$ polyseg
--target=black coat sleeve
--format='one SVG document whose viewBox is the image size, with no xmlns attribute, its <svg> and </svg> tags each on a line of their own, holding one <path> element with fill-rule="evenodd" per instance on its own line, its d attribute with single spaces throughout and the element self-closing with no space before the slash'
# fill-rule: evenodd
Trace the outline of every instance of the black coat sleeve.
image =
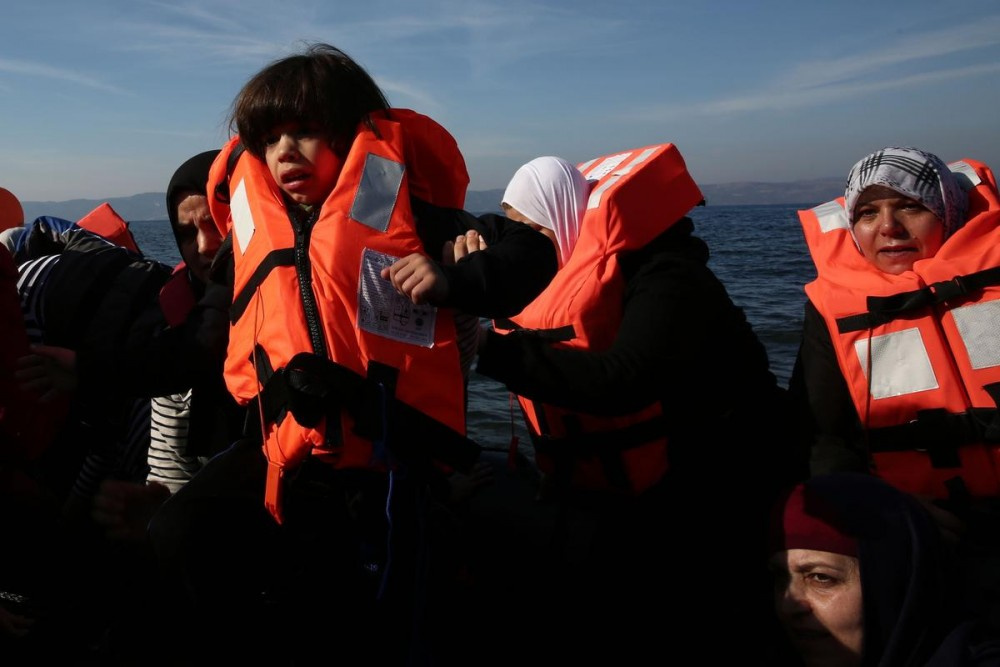
<svg viewBox="0 0 1000 667">
<path fill-rule="evenodd" d="M 149 397 L 176 393 L 205 384 L 216 384 L 223 371 L 229 328 L 228 313 L 233 293 L 230 273 L 227 269 L 232 263 L 231 251 L 221 250 L 216 263 L 222 267 L 212 275 L 221 280 L 209 282 L 183 323 L 174 327 L 168 326 L 158 299 L 151 299 L 131 322 L 121 343 L 110 347 L 80 348 L 77 353 L 77 363 L 82 385 L 88 387 L 97 387 L 123 394 Z"/>
<path fill-rule="evenodd" d="M 642 251 L 622 261 L 626 279 L 622 319 L 612 346 L 600 352 L 557 347 L 529 335 L 490 333 L 480 354 L 477 371 L 506 385 L 514 393 L 559 406 L 596 414 L 625 414 L 662 399 L 673 406 L 692 404 L 703 410 L 702 404 L 712 400 L 704 392 L 719 395 L 714 376 L 730 361 L 735 366 L 724 371 L 734 377 L 734 386 L 752 374 L 768 383 L 777 384 L 767 369 L 766 351 L 758 342 L 740 309 L 732 304 L 722 284 L 706 266 L 707 250 L 699 239 L 681 237 Z M 733 387 L 734 397 L 744 389 Z M 741 368 L 760 370 L 743 373 Z"/>
<path fill-rule="evenodd" d="M 507 317 L 517 314 L 543 290 L 558 269 L 554 246 L 549 239 L 525 225 L 494 214 L 476 216 L 463 210 L 438 207 L 413 199 L 417 222 L 417 229 L 426 253 L 436 262 L 441 262 L 443 245 L 471 229 L 478 231 L 486 241 L 487 249 L 469 255 L 452 266 L 442 265 L 449 287 L 449 297 L 443 306 L 452 307 L 471 315 L 489 318 Z"/>
<path fill-rule="evenodd" d="M 812 474 L 839 471 L 868 471 L 867 456 L 861 424 L 847 385 L 839 366 L 828 328 L 822 316 L 813 304 L 807 301 L 804 313 L 802 339 L 789 384 L 789 390 L 797 415 L 801 437 L 810 444 L 810 468 Z"/>
</svg>

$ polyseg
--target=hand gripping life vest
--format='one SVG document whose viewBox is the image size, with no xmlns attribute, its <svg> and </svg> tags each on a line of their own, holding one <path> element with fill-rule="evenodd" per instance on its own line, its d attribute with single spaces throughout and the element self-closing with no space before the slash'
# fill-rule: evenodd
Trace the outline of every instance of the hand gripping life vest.
<svg viewBox="0 0 1000 667">
<path fill-rule="evenodd" d="M 336 184 L 310 225 L 294 222 L 265 164 L 248 153 L 229 159 L 239 142 L 236 136 L 223 148 L 209 175 L 209 192 L 224 192 L 223 202 L 214 202 L 213 216 L 228 208 L 235 267 L 234 299 L 225 372 L 226 385 L 240 404 L 253 403 L 250 419 L 259 422 L 269 466 L 265 502 L 275 519 L 282 522 L 282 479 L 310 454 L 339 468 L 384 469 L 401 461 L 420 466 L 430 460 L 467 468 L 479 451 L 466 437 L 464 394 L 452 310 L 412 305 L 379 276 L 380 269 L 413 252 L 423 252 L 411 208 L 411 194 L 441 206 L 462 207 L 468 180 L 464 161 L 452 136 L 432 119 L 411 111 L 395 109 L 372 117 L 376 131 L 361 123 Z"/>
<path fill-rule="evenodd" d="M 496 330 L 525 329 L 555 341 L 555 345 L 598 352 L 608 349 L 614 341 L 622 317 L 624 280 L 619 262 L 620 254 L 640 249 L 688 213 L 703 198 L 675 145 L 666 143 L 604 156 L 578 165 L 585 178 L 594 181 L 574 251 L 544 291 L 516 317 L 494 323 Z M 618 492 L 627 495 L 639 494 L 659 481 L 668 468 L 667 447 L 661 407 L 658 402 L 636 413 L 618 417 L 597 416 L 559 408 L 518 396 L 534 446 L 537 464 L 546 473 L 576 489 Z"/>
<path fill-rule="evenodd" d="M 1000 202 L 993 174 L 986 165 L 967 159 L 950 165 L 970 194 L 968 222 L 945 242 L 935 256 L 917 261 L 911 270 L 895 276 L 878 270 L 861 255 L 852 238 L 842 198 L 799 213 L 806 240 L 817 269 L 817 278 L 804 288 L 828 326 L 838 360 L 866 434 L 873 472 L 904 491 L 940 498 L 953 497 L 957 493 L 980 497 L 1000 497 L 1000 421 L 996 407 L 1000 398 L 1000 246 Z"/>
</svg>

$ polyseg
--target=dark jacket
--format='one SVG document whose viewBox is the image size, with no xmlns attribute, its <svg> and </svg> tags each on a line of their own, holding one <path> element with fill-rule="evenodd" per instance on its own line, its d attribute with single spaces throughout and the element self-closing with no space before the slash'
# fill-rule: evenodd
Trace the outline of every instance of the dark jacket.
<svg viewBox="0 0 1000 667">
<path fill-rule="evenodd" d="M 870 470 L 862 426 L 845 379 L 841 371 L 827 326 L 821 314 L 811 302 L 805 304 L 801 343 L 789 383 L 789 390 L 796 410 L 801 440 L 811 446 L 810 465 L 812 474 L 841 471 L 866 472 Z"/>
<path fill-rule="evenodd" d="M 490 333 L 476 370 L 506 385 L 514 393 L 558 406 L 595 414 L 626 414 L 658 400 L 662 404 L 669 438 L 671 464 L 673 471 L 706 479 L 750 463 L 762 476 L 775 477 L 772 484 L 800 477 L 801 466 L 789 457 L 789 415 L 785 393 L 770 370 L 767 354 L 741 309 L 731 301 L 725 288 L 707 265 L 709 254 L 706 244 L 693 235 L 693 223 L 684 218 L 641 250 L 621 258 L 625 282 L 623 313 L 618 333 L 610 348 L 602 352 L 560 349 L 529 335 L 501 335 Z M 750 442 L 763 442 L 763 447 L 747 447 Z"/>
</svg>

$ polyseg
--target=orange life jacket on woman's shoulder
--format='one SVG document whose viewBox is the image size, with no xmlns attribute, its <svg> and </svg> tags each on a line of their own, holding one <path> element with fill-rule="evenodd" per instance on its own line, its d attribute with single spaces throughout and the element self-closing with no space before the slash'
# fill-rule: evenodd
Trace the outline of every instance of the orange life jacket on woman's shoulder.
<svg viewBox="0 0 1000 667">
<path fill-rule="evenodd" d="M 612 346 L 622 318 L 624 283 L 619 255 L 642 248 L 686 215 L 703 197 L 675 146 L 668 143 L 612 154 L 578 165 L 586 178 L 594 182 L 575 248 L 546 289 L 510 322 L 517 328 L 536 330 L 565 347 L 600 352 Z M 560 408 L 519 396 L 540 469 L 578 489 L 617 491 L 632 496 L 659 482 L 668 467 L 667 446 L 661 406 L 657 402 L 638 412 L 620 417 L 597 416 Z M 497 330 L 512 328 L 508 322 L 495 322 Z"/>
<path fill-rule="evenodd" d="M 885 274 L 865 259 L 853 241 L 842 198 L 799 213 L 805 237 L 817 269 L 817 279 L 805 286 L 806 292 L 827 323 L 839 363 L 865 431 L 874 472 L 902 490 L 944 499 L 956 491 L 978 497 L 1000 497 L 1000 419 L 997 408 L 1000 397 L 1000 267 L 1000 206 L 995 179 L 987 165 L 968 159 L 949 165 L 967 188 L 970 203 L 967 223 L 947 240 L 933 257 L 917 260 L 911 270 L 898 275 Z"/>
<path fill-rule="evenodd" d="M 264 451 L 269 463 L 266 504 L 277 520 L 282 521 L 281 480 L 311 454 L 339 468 L 385 469 L 395 461 L 412 457 L 443 461 L 453 454 L 467 466 L 471 443 L 465 439 L 464 387 L 455 337 L 453 310 L 414 305 L 378 275 L 382 268 L 409 254 L 425 252 L 417 233 L 409 197 L 418 195 L 439 206 L 462 207 L 468 180 L 464 161 L 453 138 L 433 120 L 409 110 L 393 110 L 373 117 L 375 131 L 361 123 L 335 186 L 309 223 L 296 222 L 264 162 L 248 153 L 229 159 L 239 140 L 233 137 L 218 157 L 209 176 L 209 193 L 228 183 L 226 202 L 214 204 L 213 216 L 228 208 L 235 264 L 235 282 L 225 380 L 232 394 L 242 405 L 253 401 L 262 426 Z"/>
</svg>

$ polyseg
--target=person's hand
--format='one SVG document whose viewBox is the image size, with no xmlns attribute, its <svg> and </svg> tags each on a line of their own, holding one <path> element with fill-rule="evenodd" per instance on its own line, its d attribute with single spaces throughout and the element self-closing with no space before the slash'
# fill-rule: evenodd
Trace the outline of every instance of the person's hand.
<svg viewBox="0 0 1000 667">
<path fill-rule="evenodd" d="M 40 402 L 45 403 L 53 400 L 64 394 L 72 393 L 77 386 L 76 363 L 76 351 L 56 346 L 32 345 L 30 354 L 21 357 L 16 361 L 17 368 L 14 374 L 22 390 L 37 394 Z"/>
<path fill-rule="evenodd" d="M 457 236 L 455 240 L 445 242 L 442 252 L 442 263 L 445 265 L 452 265 L 456 263 L 461 259 L 470 254 L 487 248 L 487 244 L 484 238 L 475 230 L 468 230 L 466 234 Z"/>
<path fill-rule="evenodd" d="M 408 298 L 416 305 L 441 303 L 447 298 L 449 291 L 447 279 L 440 267 L 424 254 L 414 253 L 397 261 L 381 271 L 381 277 L 390 281 L 397 291 Z"/>
<path fill-rule="evenodd" d="M 90 515 L 95 522 L 103 527 L 109 539 L 125 541 L 141 541 L 146 539 L 148 523 L 154 513 L 171 494 L 167 486 L 156 482 L 145 484 L 113 480 L 105 480 L 94 497 Z"/>
<path fill-rule="evenodd" d="M 936 524 L 943 539 L 946 543 L 955 544 L 960 540 L 962 536 L 966 531 L 967 527 L 964 521 L 956 515 L 942 507 L 931 498 L 926 496 L 916 495 L 917 500 L 927 509 Z"/>
</svg>

